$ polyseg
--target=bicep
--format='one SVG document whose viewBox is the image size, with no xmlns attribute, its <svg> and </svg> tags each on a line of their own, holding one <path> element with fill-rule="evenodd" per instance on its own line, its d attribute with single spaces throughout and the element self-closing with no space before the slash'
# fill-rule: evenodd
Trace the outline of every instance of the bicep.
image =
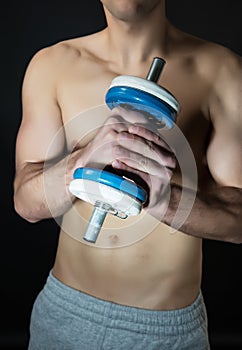
<svg viewBox="0 0 242 350">
<path fill-rule="evenodd" d="M 44 67 L 37 67 L 42 65 L 37 62 L 33 62 L 28 68 L 24 79 L 22 91 L 22 121 L 18 133 L 16 143 L 16 170 L 20 169 L 27 163 L 34 163 L 43 162 L 50 159 L 58 157 L 63 150 L 65 143 L 64 135 L 60 110 L 54 96 L 53 84 L 51 81 L 51 77 L 44 73 L 43 73 Z"/>
<path fill-rule="evenodd" d="M 221 185 L 226 186 L 232 186 L 242 188 L 242 141 L 241 134 L 238 129 L 233 131 L 233 127 L 228 125 L 226 130 L 225 124 L 221 130 L 217 130 L 213 133 L 207 152 L 207 161 L 210 172 L 216 182 Z"/>
<path fill-rule="evenodd" d="M 59 121 L 59 112 L 53 108 L 47 110 L 47 108 L 40 108 L 37 114 L 31 114 L 31 116 L 25 116 L 24 114 L 17 137 L 16 146 L 16 169 L 22 168 L 27 163 L 35 163 L 44 162 L 59 157 L 64 149 L 65 143 L 63 127 Z"/>
<path fill-rule="evenodd" d="M 233 58 L 228 69 L 223 69 L 223 70 L 215 88 L 214 98 L 211 99 L 210 112 L 211 118 L 213 125 L 213 130 L 207 152 L 207 160 L 210 171 L 216 182 L 225 186 L 229 186 L 242 187 L 242 110 L 241 101 L 242 79 L 242 69 L 241 60 L 237 58 Z"/>
</svg>

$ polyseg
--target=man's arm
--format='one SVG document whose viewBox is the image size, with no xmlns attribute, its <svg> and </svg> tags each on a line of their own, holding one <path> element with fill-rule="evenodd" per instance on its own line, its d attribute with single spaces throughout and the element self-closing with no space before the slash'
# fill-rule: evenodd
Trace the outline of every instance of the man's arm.
<svg viewBox="0 0 242 350">
<path fill-rule="evenodd" d="M 242 242 L 242 121 L 241 109 L 242 69 L 240 58 L 228 51 L 228 56 L 225 56 L 223 65 L 220 62 L 220 68 L 207 104 L 203 110 L 209 110 L 210 117 L 213 127 L 213 131 L 207 151 L 207 164 L 213 180 L 213 185 L 206 186 L 200 191 L 195 191 L 189 188 L 183 188 L 176 183 L 172 183 L 173 161 L 172 150 L 165 147 L 160 138 L 143 127 L 137 126 L 131 126 L 125 138 L 126 145 L 121 149 L 113 166 L 121 170 L 126 170 L 140 175 L 150 188 L 149 202 L 145 209 L 152 216 L 168 225 L 174 229 L 196 237 L 240 243 Z M 127 143 L 140 138 L 152 141 L 152 147 L 145 148 L 134 151 L 132 146 Z M 145 168 L 139 165 L 145 163 Z"/>
<path fill-rule="evenodd" d="M 225 241 L 233 243 L 242 243 L 242 189 L 240 188 L 223 186 L 223 187 L 218 186 L 214 189 L 208 192 L 198 192 L 194 194 L 193 190 L 184 188 L 182 189 L 179 185 L 171 184 L 171 194 L 168 209 L 165 216 L 162 221 L 172 227 L 177 228 L 177 223 L 181 223 L 178 231 L 200 238 L 201 238 Z M 178 211 L 177 213 L 178 206 L 180 202 L 181 194 L 184 196 Z M 189 216 L 183 221 L 184 214 L 186 216 L 190 210 Z M 195 195 L 195 200 L 193 205 L 191 208 L 191 202 L 193 203 L 194 197 Z M 176 215 L 176 222 L 172 221 Z"/>
<path fill-rule="evenodd" d="M 19 215 L 31 222 L 35 222 L 39 220 L 63 214 L 71 205 L 70 197 L 67 187 L 69 179 L 65 178 L 66 174 L 70 173 L 67 168 L 67 158 L 64 158 L 65 142 L 65 137 L 63 128 L 61 112 L 57 102 L 55 85 L 58 78 L 58 73 L 57 69 L 60 65 L 58 58 L 60 48 L 48 48 L 40 51 L 33 57 L 28 67 L 24 78 L 22 92 L 22 119 L 16 142 L 16 173 L 14 183 L 14 200 L 15 208 Z"/>
<path fill-rule="evenodd" d="M 207 161 L 210 172 L 215 181 L 215 186 L 207 192 L 197 192 L 194 204 L 188 217 L 179 229 L 185 233 L 198 237 L 232 242 L 237 243 L 242 243 L 242 99 L 242 69 L 241 58 L 229 53 L 221 67 L 209 99 L 208 108 L 213 126 L 213 131 L 207 152 Z M 172 184 L 170 202 L 164 221 L 168 225 L 172 226 L 174 217 L 177 211 L 182 191 L 182 187 Z M 190 189 L 183 189 L 184 200 L 182 202 L 183 207 L 180 207 L 178 215 L 182 217 L 183 211 L 188 210 L 191 200 L 194 195 Z"/>
</svg>

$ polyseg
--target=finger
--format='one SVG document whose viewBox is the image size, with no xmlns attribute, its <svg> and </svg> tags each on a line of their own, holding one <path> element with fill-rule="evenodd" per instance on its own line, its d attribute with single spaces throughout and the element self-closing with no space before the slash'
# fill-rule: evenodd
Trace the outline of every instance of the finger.
<svg viewBox="0 0 242 350">
<path fill-rule="evenodd" d="M 118 106 L 113 109 L 111 115 L 116 116 L 118 116 L 123 119 L 126 123 L 131 125 L 133 124 L 137 124 L 146 125 L 148 122 L 147 116 L 143 112 L 138 110 L 131 107 L 130 106 L 126 108 L 123 106 Z"/>
<path fill-rule="evenodd" d="M 127 133 L 120 133 L 117 137 L 118 144 L 125 149 L 129 150 L 131 156 L 132 151 L 136 153 L 146 157 L 152 159 L 157 162 L 164 166 L 174 169 L 176 166 L 176 159 L 173 153 L 168 152 L 163 148 L 152 142 L 144 139 L 136 135 Z M 120 151 L 121 153 L 121 148 Z"/>
<path fill-rule="evenodd" d="M 173 175 L 173 173 L 171 170 L 164 167 L 163 168 L 159 168 L 159 172 L 158 170 L 157 173 L 153 173 L 144 171 L 141 167 L 139 168 L 136 167 L 136 164 L 132 164 L 132 162 L 126 161 L 128 162 L 117 160 L 116 160 L 111 163 L 112 167 L 118 170 L 130 172 L 135 173 L 133 174 L 140 176 L 145 182 L 150 183 L 151 176 L 153 179 L 157 178 L 157 180 L 161 181 L 165 184 L 169 183 L 170 182 Z"/>
<path fill-rule="evenodd" d="M 137 153 L 124 148 L 120 146 L 117 146 L 113 148 L 115 153 L 114 155 L 116 160 L 128 166 L 140 171 L 163 178 L 170 179 L 173 174 L 173 171 L 168 167 L 154 160 Z M 118 166 L 119 164 L 115 165 Z"/>
<path fill-rule="evenodd" d="M 111 165 L 112 165 L 112 167 L 118 170 L 126 171 L 129 172 L 134 173 L 134 174 L 139 176 L 145 180 L 148 181 L 150 174 L 148 174 L 148 173 L 136 168 L 137 167 L 132 167 L 132 166 L 131 162 L 130 164 L 125 163 L 125 160 L 121 161 L 122 160 L 114 160 Z"/>
<path fill-rule="evenodd" d="M 132 134 L 135 134 L 146 139 L 155 143 L 164 148 L 170 152 L 175 153 L 175 151 L 162 139 L 160 134 L 158 131 L 150 121 L 146 113 L 135 109 L 127 108 L 123 108 L 122 106 L 118 106 L 112 110 L 113 116 L 119 117 L 125 122 L 127 122 L 128 129 L 127 131 Z"/>
<path fill-rule="evenodd" d="M 152 131 L 147 128 L 147 127 L 139 125 L 135 124 L 137 125 L 131 125 L 128 127 L 128 131 L 129 133 L 137 135 L 162 147 L 167 151 L 173 153 L 174 153 L 174 150 L 161 138 L 159 134 Z"/>
<path fill-rule="evenodd" d="M 126 131 L 127 133 L 129 125 L 121 116 L 117 115 L 113 115 L 109 117 L 108 117 L 105 122 L 104 127 L 109 128 L 110 128 L 116 132 L 116 133 Z"/>
</svg>

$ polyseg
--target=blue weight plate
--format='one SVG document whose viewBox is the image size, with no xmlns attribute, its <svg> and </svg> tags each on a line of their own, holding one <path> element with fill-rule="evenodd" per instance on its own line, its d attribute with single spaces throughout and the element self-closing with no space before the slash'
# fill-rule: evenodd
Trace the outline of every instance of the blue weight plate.
<svg viewBox="0 0 242 350">
<path fill-rule="evenodd" d="M 168 128 L 172 128 L 175 122 L 175 118 L 176 114 L 175 110 L 164 101 L 155 96 L 148 93 L 135 88 L 122 86 L 116 86 L 109 89 L 105 97 L 106 103 L 111 110 L 116 107 L 122 104 L 130 105 L 136 109 L 147 112 L 154 116 L 157 120 L 165 123 Z"/>
<path fill-rule="evenodd" d="M 97 182 L 111 187 L 119 190 L 137 199 L 142 202 L 145 202 L 147 195 L 146 191 L 129 180 L 123 178 L 123 177 L 98 169 L 85 167 L 86 168 L 77 168 L 74 173 L 73 176 L 74 179 L 84 179 Z"/>
</svg>

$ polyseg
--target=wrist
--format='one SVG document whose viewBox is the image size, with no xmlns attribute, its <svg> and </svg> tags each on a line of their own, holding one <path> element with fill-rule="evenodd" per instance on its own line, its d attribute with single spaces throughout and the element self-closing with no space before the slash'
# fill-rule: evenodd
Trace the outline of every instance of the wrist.
<svg viewBox="0 0 242 350">
<path fill-rule="evenodd" d="M 73 175 L 76 169 L 85 166 L 85 162 L 83 158 L 83 152 L 79 149 L 72 152 L 72 154 L 67 158 L 66 173 L 66 184 L 69 188 L 70 183 L 73 179 Z"/>
<path fill-rule="evenodd" d="M 170 188 L 168 201 L 166 209 L 166 211 L 163 217 L 162 222 L 169 226 L 172 226 L 172 222 L 177 212 L 178 207 L 180 202 L 182 192 L 182 188 L 178 185 L 174 183 L 170 183 Z"/>
<path fill-rule="evenodd" d="M 170 185 L 165 187 L 163 187 L 161 191 L 160 189 L 159 195 L 155 196 L 156 198 L 155 202 L 150 201 L 145 209 L 148 213 L 159 221 L 165 223 L 166 218 L 169 207 L 170 195 L 171 191 L 170 189 Z"/>
</svg>

